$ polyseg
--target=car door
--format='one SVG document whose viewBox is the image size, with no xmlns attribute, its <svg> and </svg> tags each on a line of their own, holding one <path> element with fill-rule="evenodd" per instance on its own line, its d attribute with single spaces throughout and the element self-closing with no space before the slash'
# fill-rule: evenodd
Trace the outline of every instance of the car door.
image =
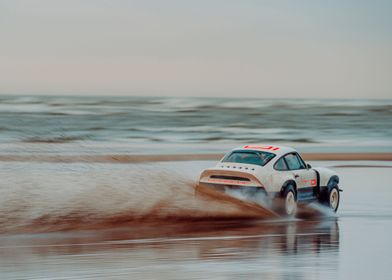
<svg viewBox="0 0 392 280">
<path fill-rule="evenodd" d="M 301 201 L 302 200 L 314 199 L 316 193 L 315 189 L 317 186 L 317 176 L 316 172 L 312 169 L 307 168 L 304 162 L 297 153 L 290 153 L 285 156 L 285 160 L 289 169 L 293 173 L 297 186 L 297 200 Z"/>
</svg>

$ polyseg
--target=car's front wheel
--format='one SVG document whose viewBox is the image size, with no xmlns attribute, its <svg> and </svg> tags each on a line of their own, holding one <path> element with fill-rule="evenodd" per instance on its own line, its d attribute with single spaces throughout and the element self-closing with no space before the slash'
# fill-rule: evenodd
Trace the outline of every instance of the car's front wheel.
<svg viewBox="0 0 392 280">
<path fill-rule="evenodd" d="M 333 187 L 329 192 L 328 197 L 328 199 L 327 203 L 329 207 L 332 211 L 337 212 L 339 206 L 340 198 L 340 193 L 338 187 Z"/>
</svg>

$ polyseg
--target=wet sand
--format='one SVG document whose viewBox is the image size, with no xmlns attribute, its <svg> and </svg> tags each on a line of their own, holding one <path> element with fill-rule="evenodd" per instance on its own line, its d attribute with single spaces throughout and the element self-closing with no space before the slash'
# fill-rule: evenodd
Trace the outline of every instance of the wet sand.
<svg viewBox="0 0 392 280">
<path fill-rule="evenodd" d="M 151 155 L 124 154 L 88 155 L 55 155 L 41 154 L 19 155 L 8 155 L 4 154 L 0 156 L 0 161 L 7 162 L 50 162 L 73 163 L 83 162 L 86 163 L 134 163 L 155 162 L 178 161 L 220 160 L 225 154 L 173 154 L 167 155 L 163 154 Z M 301 153 L 304 160 L 337 161 L 392 161 L 392 153 Z"/>
<path fill-rule="evenodd" d="M 238 217 L 229 219 L 167 220 L 112 225 L 103 229 L 60 229 L 37 233 L 27 231 L 23 233 L 3 232 L 0 236 L 0 279 L 236 279 L 240 278 L 285 279 L 390 279 L 392 275 L 390 271 L 392 222 L 392 193 L 390 189 L 391 175 L 390 168 L 351 168 L 349 163 L 342 162 L 343 167 L 334 167 L 340 174 L 343 191 L 338 215 L 327 213 L 290 220 L 276 218 L 258 219 Z M 34 217 L 51 213 L 57 218 L 56 211 L 86 211 L 90 220 L 99 217 L 93 210 L 102 209 L 114 213 L 116 204 L 119 210 L 129 209 L 129 204 L 119 205 L 120 197 L 128 196 L 126 200 L 137 206 L 156 205 L 155 200 L 146 196 L 136 196 L 145 199 L 144 203 L 136 204 L 135 193 L 126 193 L 120 184 L 130 185 L 128 180 L 136 176 L 132 173 L 126 178 L 127 169 L 135 169 L 135 165 L 98 164 L 99 168 L 83 164 L 3 163 L 1 173 L 3 180 L 11 172 L 19 171 L 19 178 L 3 182 L 1 187 L 15 188 L 20 185 L 20 191 L 31 192 L 24 202 L 33 200 L 30 210 L 34 210 Z M 208 161 L 194 162 L 166 162 L 142 165 L 143 170 L 148 166 L 153 170 L 165 170 L 165 174 L 181 174 L 186 180 L 181 182 L 193 182 L 199 170 L 213 163 Z M 173 208 L 167 205 L 160 209 L 177 211 L 185 209 L 196 210 L 194 205 L 190 207 L 190 201 L 176 202 L 176 199 L 186 199 L 188 194 L 175 187 L 166 193 L 165 198 L 173 197 Z M 227 210 L 227 205 L 219 206 L 212 201 L 204 201 L 205 214 L 213 211 L 229 213 L 238 209 Z M 167 185 L 171 185 L 172 181 L 164 181 L 166 177 L 158 176 L 162 184 L 159 188 L 154 188 L 156 181 L 148 184 L 143 180 L 139 182 L 153 194 Z M 47 196 L 40 198 L 40 193 L 34 191 L 37 182 L 46 181 L 39 177 L 43 171 L 53 177 L 40 187 L 45 188 Z M 59 175 L 69 182 L 60 186 L 68 191 L 57 193 L 51 183 L 59 180 Z M 13 192 L 2 189 L 3 199 L 0 204 L 4 208 L 4 196 L 19 204 Z M 84 178 L 98 173 L 107 170 L 101 177 L 88 180 Z M 93 185 L 97 182 L 104 182 L 101 189 Z M 95 199 L 84 201 L 95 194 Z M 119 197 L 112 196 L 121 190 Z M 80 189 L 76 184 L 84 184 Z M 114 185 L 105 187 L 110 182 Z M 52 197 L 53 203 L 47 202 Z"/>
</svg>

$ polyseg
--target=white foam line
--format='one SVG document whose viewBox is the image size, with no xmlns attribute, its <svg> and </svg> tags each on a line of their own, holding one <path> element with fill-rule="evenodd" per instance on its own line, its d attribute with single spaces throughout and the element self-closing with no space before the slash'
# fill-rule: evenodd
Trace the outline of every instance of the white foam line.
<svg viewBox="0 0 392 280">
<path fill-rule="evenodd" d="M 229 240 L 248 239 L 266 237 L 290 236 L 307 236 L 316 234 L 321 235 L 328 235 L 328 233 L 303 233 L 301 234 L 273 234 L 259 235 L 237 236 L 212 237 L 206 237 L 184 238 L 177 238 L 161 239 L 143 240 L 145 239 L 134 240 L 112 241 L 107 242 L 107 243 L 114 244 L 118 244 L 151 243 L 169 242 L 188 241 L 198 241 L 221 240 Z"/>
</svg>

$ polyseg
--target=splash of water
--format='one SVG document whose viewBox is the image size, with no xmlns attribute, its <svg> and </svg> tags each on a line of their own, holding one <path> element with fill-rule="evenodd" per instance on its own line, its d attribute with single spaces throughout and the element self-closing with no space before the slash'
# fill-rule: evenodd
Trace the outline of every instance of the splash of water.
<svg viewBox="0 0 392 280">
<path fill-rule="evenodd" d="M 174 171 L 158 168 L 154 164 L 136 165 L 84 164 L 48 164 L 14 163 L 8 170 L 2 171 L 3 178 L 0 184 L 0 232 L 19 231 L 50 231 L 101 228 L 106 228 L 116 226 L 129 226 L 141 223 L 156 221 L 166 222 L 176 220 L 214 219 L 263 218 L 273 217 L 272 213 L 261 207 L 232 198 L 224 194 L 205 192 L 198 196 L 194 196 L 194 181 Z"/>
</svg>

